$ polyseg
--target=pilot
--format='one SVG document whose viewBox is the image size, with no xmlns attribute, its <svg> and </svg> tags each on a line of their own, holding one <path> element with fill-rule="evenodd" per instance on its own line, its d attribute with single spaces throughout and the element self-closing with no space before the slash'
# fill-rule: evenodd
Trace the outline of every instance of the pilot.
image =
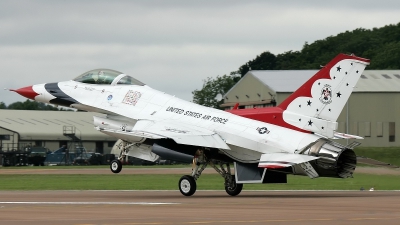
<svg viewBox="0 0 400 225">
<path fill-rule="evenodd" d="M 98 73 L 98 79 L 96 83 L 99 84 L 109 84 L 112 82 L 108 82 L 107 78 L 109 77 L 104 73 L 105 72 L 100 70 Z"/>
<path fill-rule="evenodd" d="M 98 73 L 98 78 L 97 83 L 100 84 L 104 84 L 105 82 L 105 77 L 104 72 L 100 70 Z"/>
<path fill-rule="evenodd" d="M 93 84 L 97 84 L 99 80 L 99 75 L 97 74 L 93 74 L 92 76 L 93 82 L 94 80 Z"/>
</svg>

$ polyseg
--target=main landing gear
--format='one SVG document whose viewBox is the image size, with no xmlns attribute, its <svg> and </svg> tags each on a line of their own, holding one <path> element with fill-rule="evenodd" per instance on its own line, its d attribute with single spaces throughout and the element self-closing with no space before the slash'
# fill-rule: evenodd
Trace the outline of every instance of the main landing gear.
<svg viewBox="0 0 400 225">
<path fill-rule="evenodd" d="M 127 142 L 123 141 L 122 140 L 122 144 L 118 147 L 121 149 L 120 156 L 119 155 L 118 159 L 112 160 L 110 164 L 110 169 L 113 173 L 117 173 L 121 172 L 122 168 L 122 161 L 125 161 L 127 154 L 128 156 L 129 148 L 134 145 L 135 145 L 135 143 L 127 144 Z"/>
<path fill-rule="evenodd" d="M 208 160 L 203 151 L 204 150 L 198 150 L 195 155 L 193 162 L 193 169 L 191 175 L 186 175 L 182 176 L 179 182 L 178 186 L 181 193 L 185 196 L 190 196 L 195 193 L 197 188 L 196 181 L 200 176 L 204 169 L 209 165 L 215 169 L 224 179 L 225 183 L 224 182 L 226 192 L 231 196 L 235 196 L 239 194 L 242 190 L 244 184 L 237 184 L 236 181 L 235 176 L 231 174 L 230 166 L 229 163 L 211 159 L 212 160 Z"/>
</svg>

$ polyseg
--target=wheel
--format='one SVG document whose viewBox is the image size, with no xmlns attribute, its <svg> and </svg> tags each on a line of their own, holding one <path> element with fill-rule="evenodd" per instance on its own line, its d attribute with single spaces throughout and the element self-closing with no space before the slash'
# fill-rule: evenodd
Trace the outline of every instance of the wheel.
<svg viewBox="0 0 400 225">
<path fill-rule="evenodd" d="M 183 175 L 179 181 L 179 189 L 181 193 L 185 196 L 189 196 L 193 195 L 196 191 L 196 183 L 195 179 L 191 176 L 187 175 L 184 176 Z"/>
<path fill-rule="evenodd" d="M 233 183 L 233 187 L 230 187 L 226 186 L 225 189 L 228 194 L 232 196 L 236 196 L 237 195 L 241 192 L 243 188 L 243 184 L 237 184 L 235 178 L 234 174 L 233 176 L 232 174 Z"/>
<path fill-rule="evenodd" d="M 118 160 L 112 160 L 110 164 L 110 168 L 113 173 L 119 173 L 122 169 L 122 163 Z"/>
</svg>

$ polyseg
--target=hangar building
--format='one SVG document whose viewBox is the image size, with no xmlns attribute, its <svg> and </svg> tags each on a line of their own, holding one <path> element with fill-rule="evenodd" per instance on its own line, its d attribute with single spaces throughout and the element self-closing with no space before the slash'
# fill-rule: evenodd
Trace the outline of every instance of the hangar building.
<svg viewBox="0 0 400 225">
<path fill-rule="evenodd" d="M 364 140 L 356 140 L 366 147 L 381 147 L 400 146 L 400 70 L 365 70 L 361 76 L 351 95 L 347 104 L 342 111 L 338 119 L 338 131 L 364 137 Z M 316 73 L 319 70 L 255 70 L 249 72 L 233 87 L 224 95 L 224 103 L 220 106 L 225 109 L 232 109 L 235 104 L 239 102 L 239 108 L 272 107 L 278 105 Z M 344 144 L 347 141 L 338 141 Z"/>
<path fill-rule="evenodd" d="M 102 114 L 86 112 L 62 111 L 48 111 L 26 110 L 0 110 L 0 146 L 2 151 L 21 150 L 29 146 L 34 146 L 45 147 L 52 151 L 59 149 L 62 145 L 67 145 L 72 153 L 75 144 L 82 143 L 87 152 L 109 153 L 117 139 L 104 134 L 94 129 L 93 120 L 93 115 L 100 116 Z"/>
</svg>

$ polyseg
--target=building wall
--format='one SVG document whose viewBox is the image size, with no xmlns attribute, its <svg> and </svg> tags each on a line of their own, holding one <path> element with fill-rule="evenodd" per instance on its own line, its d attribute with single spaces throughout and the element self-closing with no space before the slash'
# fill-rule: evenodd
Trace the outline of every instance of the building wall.
<svg viewBox="0 0 400 225">
<path fill-rule="evenodd" d="M 362 144 L 362 146 L 381 147 L 400 146 L 400 93 L 370 93 L 354 92 L 350 97 L 348 102 L 349 106 L 348 120 L 348 124 L 346 123 L 347 119 L 347 111 L 346 106 L 343 110 L 338 119 L 340 132 L 346 132 L 363 137 L 363 140 L 356 140 Z M 392 136 L 394 136 L 394 141 Z"/>
<path fill-rule="evenodd" d="M 50 151 L 54 152 L 54 151 L 59 149 L 61 144 L 60 141 L 42 140 L 28 140 L 30 141 L 25 140 L 20 142 L 20 146 L 34 146 L 37 141 L 41 142 L 41 147 L 44 147 L 49 149 Z M 100 151 L 96 151 L 96 141 L 82 141 L 82 143 L 85 148 L 87 152 L 98 152 Z M 111 152 L 112 146 L 110 147 L 107 140 L 106 142 L 102 142 L 103 144 L 103 150 L 102 154 L 108 154 Z M 67 142 L 68 148 L 73 152 L 75 147 L 73 146 L 68 146 L 73 144 L 73 142 Z M 114 143 L 114 141 L 110 141 L 110 145 Z"/>
<path fill-rule="evenodd" d="M 289 97 L 291 93 L 277 93 L 276 99 L 277 103 L 277 106 L 281 103 L 288 97 Z"/>
<path fill-rule="evenodd" d="M 19 136 L 18 133 L 16 133 L 14 132 L 0 127 L 0 135 L 10 135 L 10 140 L 1 140 L 2 148 L 1 150 L 5 151 L 10 150 L 16 149 L 17 147 L 18 140 Z"/>
<path fill-rule="evenodd" d="M 270 94 L 275 94 L 274 91 L 273 91 L 264 85 L 257 79 L 253 76 L 249 74 L 248 74 L 244 77 L 243 77 L 241 81 L 225 96 L 224 103 L 237 103 L 253 101 L 259 101 L 264 100 L 271 99 L 271 97 L 268 92 L 272 93 Z M 257 95 L 259 94 L 260 96 Z M 238 98 L 235 97 L 237 96 Z"/>
</svg>

